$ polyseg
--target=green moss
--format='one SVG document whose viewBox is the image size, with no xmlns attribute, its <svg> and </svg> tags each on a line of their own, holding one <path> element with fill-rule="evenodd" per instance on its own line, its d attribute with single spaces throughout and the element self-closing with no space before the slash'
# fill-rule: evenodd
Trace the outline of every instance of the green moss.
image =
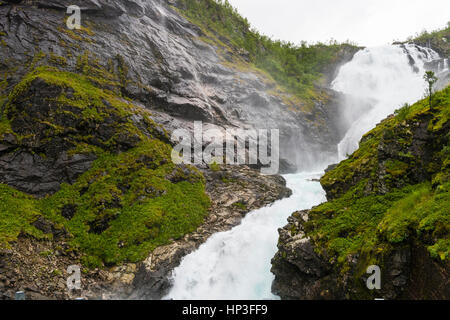
<svg viewBox="0 0 450 320">
<path fill-rule="evenodd" d="M 448 239 L 450 220 L 448 213 L 450 209 L 450 199 L 447 186 L 444 193 L 437 193 L 432 190 L 429 184 L 420 184 L 393 191 L 385 195 L 373 195 L 361 197 L 356 187 L 340 198 L 324 204 L 313 209 L 310 214 L 310 221 L 305 224 L 308 235 L 313 237 L 328 254 L 342 266 L 346 264 L 348 255 L 357 253 L 364 254 L 374 259 L 378 256 L 384 256 L 396 244 L 405 242 L 413 238 L 426 239 L 432 239 L 432 244 L 427 246 L 429 250 L 435 252 L 435 256 L 448 258 L 449 252 Z M 363 260 L 362 264 L 366 265 Z"/>
<path fill-rule="evenodd" d="M 3 138 L 4 135 L 9 133 L 13 133 L 10 122 L 5 116 L 1 116 L 0 119 L 0 138 Z"/>
<path fill-rule="evenodd" d="M 128 81 L 128 67 L 125 63 L 123 56 L 117 54 L 116 59 L 118 63 L 118 75 L 120 83 L 125 87 Z"/>
<path fill-rule="evenodd" d="M 0 81 L 0 93 L 4 92 L 6 89 L 8 85 L 7 76 L 9 75 L 5 72 L 3 76 Z"/>
<path fill-rule="evenodd" d="M 0 123 L 0 133 L 13 132 L 20 142 L 21 136 L 10 127 L 15 117 L 24 116 L 21 108 L 27 103 L 31 85 L 37 78 L 54 88 L 62 88 L 60 96 L 45 99 L 54 107 L 48 117 L 34 119 L 34 125 L 45 125 L 45 133 L 39 132 L 40 138 L 50 139 L 58 134 L 74 144 L 74 148 L 68 151 L 69 155 L 92 152 L 97 158 L 89 170 L 80 176 L 74 184 L 62 184 L 59 191 L 42 199 L 35 199 L 4 185 L 0 185 L 0 243 L 6 244 L 15 240 L 20 232 L 41 236 L 31 224 L 38 216 L 42 216 L 58 226 L 66 229 L 71 236 L 68 240 L 72 248 L 84 253 L 82 260 L 87 267 L 97 267 L 103 264 L 112 265 L 127 261 L 137 262 L 143 259 L 154 249 L 195 230 L 203 221 L 208 212 L 209 200 L 205 192 L 205 182 L 201 173 L 193 167 L 187 166 L 181 168 L 171 162 L 171 146 L 165 142 L 167 138 L 157 124 L 150 119 L 147 112 L 119 97 L 114 92 L 100 88 L 87 76 L 58 70 L 47 66 L 40 66 L 25 77 L 11 92 Z M 110 139 L 102 144 L 92 142 L 95 131 L 89 135 L 58 123 L 58 114 L 70 115 L 87 123 L 94 128 L 108 121 L 112 123 L 114 133 Z M 124 139 L 129 140 L 133 137 L 135 146 L 117 153 L 117 139 Z M 138 113 L 142 119 L 138 129 L 130 118 Z M 71 212 L 70 216 L 62 216 L 63 210 Z"/>
<path fill-rule="evenodd" d="M 411 106 L 406 106 L 393 117 L 388 118 L 362 138 L 359 149 L 342 162 L 334 169 L 325 174 L 321 182 L 330 197 L 329 201 L 311 210 L 308 222 L 304 223 L 307 235 L 313 238 L 322 253 L 327 255 L 331 261 L 336 261 L 341 270 L 348 270 L 348 255 L 360 254 L 358 267 L 361 272 L 370 264 L 382 265 L 384 260 L 393 249 L 413 241 L 420 243 L 427 248 L 433 258 L 440 260 L 449 260 L 450 198 L 449 194 L 450 178 L 450 135 L 447 130 L 450 105 L 450 86 L 435 95 L 436 107 L 431 111 L 425 99 Z M 424 150 L 422 145 L 414 145 L 413 130 L 419 130 L 423 136 L 423 124 L 432 142 L 427 143 Z M 412 178 L 419 169 L 432 178 L 419 181 Z M 426 152 L 428 162 L 423 160 L 422 152 Z"/>
<path fill-rule="evenodd" d="M 392 243 L 399 243 L 406 240 L 410 233 L 411 229 L 418 230 L 421 214 L 419 216 L 417 207 L 424 205 L 424 203 L 428 202 L 432 194 L 432 191 L 429 184 L 425 184 L 418 186 L 410 193 L 403 198 L 392 205 L 386 212 L 382 220 L 378 226 L 378 232 L 386 238 L 386 240 Z"/>
<path fill-rule="evenodd" d="M 439 259 L 443 261 L 450 259 L 450 254 L 449 250 L 450 246 L 450 239 L 446 238 L 448 239 L 442 239 L 438 240 L 436 244 L 427 248 L 431 256 L 435 259 Z"/>
<path fill-rule="evenodd" d="M 221 180 L 222 182 L 227 184 L 239 182 L 236 179 L 232 178 L 227 174 L 225 174 L 221 176 Z"/>
<path fill-rule="evenodd" d="M 395 159 L 391 159 L 386 162 L 386 169 L 387 173 L 388 173 L 394 177 L 397 177 L 402 175 L 406 173 L 409 166 L 408 164 L 399 160 Z"/>
<path fill-rule="evenodd" d="M 41 214 L 37 208 L 35 200 L 31 197 L 12 188 L 4 184 L 0 184 L 0 247 L 8 246 L 9 243 L 16 240 L 20 233 L 30 235 L 40 238 L 44 237 L 43 233 L 31 225 Z"/>
<path fill-rule="evenodd" d="M 63 67 L 67 65 L 67 59 L 61 56 L 57 55 L 52 52 L 50 55 L 49 59 L 50 63 L 51 63 L 57 66 L 61 66 Z"/>
<path fill-rule="evenodd" d="M 420 239 L 425 239 L 434 244 L 426 246 L 434 258 L 449 259 L 450 245 L 449 241 L 450 217 L 447 212 L 450 212 L 450 205 L 449 184 L 447 183 L 436 191 L 431 188 L 429 184 L 419 185 L 416 190 L 390 208 L 378 227 L 381 236 L 391 243 L 397 243 L 405 241 L 413 236 L 417 236 Z"/>
<path fill-rule="evenodd" d="M 90 51 L 86 51 L 82 54 L 76 57 L 76 67 L 77 71 L 81 73 L 97 86 L 109 88 L 113 88 L 116 95 L 121 95 L 120 87 L 123 80 L 122 78 L 123 76 L 120 70 L 120 65 L 119 67 L 119 71 L 116 73 L 112 64 L 111 66 L 112 61 L 111 60 L 107 66 L 102 66 L 99 62 L 95 55 L 89 52 Z M 126 68 L 124 61 L 122 68 Z"/>
<path fill-rule="evenodd" d="M 63 274 L 61 270 L 57 269 L 55 269 L 52 271 L 52 275 L 55 276 L 62 276 L 62 274 Z"/>
<path fill-rule="evenodd" d="M 40 51 L 34 55 L 32 60 L 31 61 L 29 65 L 29 69 L 32 70 L 33 70 L 38 66 L 41 61 L 45 59 L 47 55 L 44 52 Z"/>
<path fill-rule="evenodd" d="M 45 257 L 49 257 L 55 254 L 54 253 L 52 250 L 43 250 L 45 251 L 41 251 L 39 254 L 40 256 Z"/>
<path fill-rule="evenodd" d="M 400 121 L 404 121 L 409 113 L 410 113 L 411 106 L 409 104 L 405 103 L 401 108 L 395 111 L 395 114 L 398 120 Z"/>
<path fill-rule="evenodd" d="M 145 143 L 134 149 L 116 156 L 109 154 L 102 155 L 94 164 L 93 168 L 81 176 L 74 185 L 63 185 L 60 191 L 54 195 L 46 198 L 40 203 L 42 212 L 52 220 L 63 224 L 74 237 L 71 243 L 89 255 L 89 265 L 99 259 L 108 264 L 113 264 L 125 261 L 138 261 L 144 259 L 151 250 L 195 230 L 202 222 L 206 214 L 209 203 L 204 191 L 204 183 L 200 174 L 194 170 L 183 181 L 172 183 L 164 178 L 176 168 L 171 162 L 166 162 L 170 154 L 170 147 L 156 139 Z M 76 207 L 76 214 L 68 221 L 59 214 L 62 208 L 68 205 Z"/>
<path fill-rule="evenodd" d="M 1 39 L 1 37 L 6 36 L 6 33 L 1 31 L 0 32 L 0 45 L 6 47 L 7 45 L 7 44 L 4 39 Z"/>
<path fill-rule="evenodd" d="M 313 99 L 320 99 L 320 93 L 316 90 L 315 85 L 322 83 L 324 78 L 323 74 L 329 65 L 337 62 L 342 53 L 346 50 L 356 51 L 357 47 L 349 43 L 341 44 L 332 41 L 328 44 L 319 43 L 314 45 L 308 45 L 304 43 L 299 47 L 291 43 L 282 41 L 275 41 L 266 36 L 260 34 L 251 27 L 248 21 L 237 12 L 228 1 L 204 0 L 183 0 L 178 2 L 177 9 L 190 21 L 200 27 L 204 36 L 200 39 L 204 42 L 215 45 L 219 51 L 224 51 L 224 56 L 231 57 L 231 66 L 237 66 L 241 69 L 259 69 L 270 75 L 278 84 L 302 101 L 303 104 L 311 108 Z"/>
<path fill-rule="evenodd" d="M 61 27 L 57 30 L 71 38 L 72 40 L 85 42 L 89 43 L 93 42 L 91 38 L 90 38 L 94 33 L 89 28 L 85 28 L 83 27 L 79 29 L 71 30 L 65 27 Z"/>
<path fill-rule="evenodd" d="M 209 167 L 211 171 L 216 172 L 220 171 L 221 169 L 220 165 L 219 165 L 215 162 L 214 162 L 210 164 Z"/>
</svg>

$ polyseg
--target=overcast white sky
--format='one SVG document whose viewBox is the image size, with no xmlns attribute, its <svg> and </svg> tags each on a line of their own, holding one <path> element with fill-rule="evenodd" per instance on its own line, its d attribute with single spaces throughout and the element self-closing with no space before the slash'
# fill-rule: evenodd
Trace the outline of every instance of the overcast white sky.
<svg viewBox="0 0 450 320">
<path fill-rule="evenodd" d="M 247 17 L 251 24 L 262 33 L 276 39 L 286 40 L 299 44 L 303 39 L 309 42 L 326 41 L 332 38 L 341 41 L 350 40 L 364 46 L 371 46 L 387 44 L 395 40 L 403 40 L 424 30 L 434 30 L 445 26 L 450 19 L 450 0 L 228 0 L 243 16 Z"/>
</svg>

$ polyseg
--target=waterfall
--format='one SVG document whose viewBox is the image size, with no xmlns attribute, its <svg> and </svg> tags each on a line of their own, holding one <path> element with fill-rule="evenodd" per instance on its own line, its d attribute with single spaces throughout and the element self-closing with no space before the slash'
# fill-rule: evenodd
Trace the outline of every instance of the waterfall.
<svg viewBox="0 0 450 320">
<path fill-rule="evenodd" d="M 442 70 L 438 70 L 441 72 L 445 72 L 449 70 L 449 61 L 450 59 L 446 58 L 448 59 L 444 59 L 443 62 L 443 66 Z"/>
<path fill-rule="evenodd" d="M 351 61 L 342 67 L 332 84 L 332 88 L 347 95 L 346 107 L 344 117 L 351 118 L 353 123 L 343 139 L 338 146 L 339 154 L 339 160 L 343 160 L 357 149 L 360 138 L 383 119 L 406 103 L 412 103 L 424 97 L 425 87 L 423 77 L 425 70 L 424 63 L 439 59 L 439 55 L 431 49 L 410 44 L 402 46 L 396 45 L 372 48 L 368 48 L 358 52 Z"/>
<path fill-rule="evenodd" d="M 272 258 L 277 251 L 278 229 L 286 224 L 286 220 L 294 211 L 310 208 L 326 200 L 320 184 L 310 179 L 320 177 L 323 173 L 307 172 L 284 176 L 293 193 L 292 197 L 280 200 L 271 205 L 249 213 L 238 226 L 229 231 L 214 234 L 194 252 L 186 256 L 172 274 L 173 287 L 165 299 L 278 299 L 271 292 L 271 284 L 274 278 L 270 271 Z M 344 115 L 350 124 L 350 128 L 339 146 L 340 158 L 355 150 L 362 135 L 373 127 L 381 120 L 405 103 L 411 103 L 424 96 L 424 62 L 438 58 L 437 54 L 430 49 L 412 45 L 369 48 L 358 52 L 351 61 L 342 67 L 333 84 L 334 89 L 343 92 L 347 97 L 346 101 L 347 106 Z M 334 159 L 329 159 L 330 164 Z"/>
</svg>

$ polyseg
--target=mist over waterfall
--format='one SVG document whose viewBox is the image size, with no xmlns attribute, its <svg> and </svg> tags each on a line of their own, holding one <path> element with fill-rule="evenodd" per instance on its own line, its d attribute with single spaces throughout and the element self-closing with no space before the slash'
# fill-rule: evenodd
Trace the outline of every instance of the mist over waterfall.
<svg viewBox="0 0 450 320">
<path fill-rule="evenodd" d="M 392 45 L 365 49 L 356 53 L 352 60 L 341 68 L 336 78 L 332 84 L 332 88 L 347 95 L 344 102 L 344 121 L 351 123 L 350 128 L 341 142 L 338 146 L 339 161 L 344 159 L 356 150 L 361 137 L 387 116 L 406 103 L 413 103 L 424 96 L 425 84 L 423 78 L 425 70 L 425 63 L 439 58 L 438 54 L 431 49 L 412 45 Z"/>
<path fill-rule="evenodd" d="M 274 277 L 270 271 L 272 258 L 277 250 L 278 229 L 286 224 L 286 220 L 295 210 L 308 209 L 325 201 L 325 193 L 318 182 L 310 180 L 320 177 L 324 172 L 304 172 L 284 176 L 288 187 L 292 189 L 293 195 L 289 198 L 278 201 L 271 205 L 249 213 L 238 226 L 229 231 L 215 234 L 196 251 L 185 257 L 179 266 L 173 272 L 173 287 L 165 299 L 278 299 L 271 292 L 271 285 Z M 352 60 L 342 67 L 332 85 L 334 89 L 345 94 L 342 118 L 349 129 L 338 147 L 340 160 L 357 149 L 361 136 L 405 103 L 412 103 L 424 96 L 424 63 L 440 58 L 433 50 L 412 45 L 403 46 L 389 46 L 365 49 L 357 53 Z M 331 163 L 337 159 L 329 159 L 327 163 Z"/>
</svg>

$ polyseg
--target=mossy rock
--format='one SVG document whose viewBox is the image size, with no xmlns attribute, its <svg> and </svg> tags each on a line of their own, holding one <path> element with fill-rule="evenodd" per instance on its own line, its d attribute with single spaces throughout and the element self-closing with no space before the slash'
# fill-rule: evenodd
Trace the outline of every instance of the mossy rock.
<svg viewBox="0 0 450 320">
<path fill-rule="evenodd" d="M 355 254 L 359 256 L 358 268 L 362 270 L 367 267 L 367 263 L 382 265 L 384 260 L 401 247 L 413 242 L 427 249 L 431 257 L 436 261 L 448 264 L 450 257 L 449 235 L 450 223 L 448 212 L 450 212 L 449 180 L 450 156 L 449 134 L 450 86 L 435 95 L 435 104 L 431 111 L 426 99 L 404 108 L 401 118 L 392 115 L 363 137 L 359 149 L 335 168 L 324 175 L 321 180 L 329 201 L 312 209 L 309 215 L 309 221 L 304 223 L 307 236 L 311 237 L 315 243 L 318 251 L 340 270 L 347 270 L 349 266 L 349 258 Z"/>
<path fill-rule="evenodd" d="M 48 164 L 47 175 L 52 171 L 51 164 L 63 154 L 69 159 L 86 153 L 94 156 L 88 167 L 83 167 L 83 172 L 67 181 L 62 173 L 56 190 L 38 198 L 28 195 L 5 184 L 0 184 L 0 196 L 2 203 L 0 210 L 0 245 L 7 246 L 21 234 L 26 234 L 36 237 L 53 237 L 33 227 L 33 223 L 41 217 L 69 232 L 69 244 L 84 254 L 83 263 L 91 267 L 116 264 L 128 261 L 135 262 L 143 260 L 154 249 L 195 230 L 203 221 L 208 212 L 209 200 L 205 192 L 205 182 L 201 173 L 194 167 L 173 164 L 171 160 L 171 147 L 164 129 L 151 120 L 148 112 L 123 99 L 114 92 L 103 88 L 86 76 L 58 70 L 54 67 L 40 66 L 27 75 L 10 93 L 0 121 L 0 136 L 6 147 L 4 156 L 27 153 L 41 164 Z M 6 177 L 1 171 L 0 178 Z"/>
</svg>

